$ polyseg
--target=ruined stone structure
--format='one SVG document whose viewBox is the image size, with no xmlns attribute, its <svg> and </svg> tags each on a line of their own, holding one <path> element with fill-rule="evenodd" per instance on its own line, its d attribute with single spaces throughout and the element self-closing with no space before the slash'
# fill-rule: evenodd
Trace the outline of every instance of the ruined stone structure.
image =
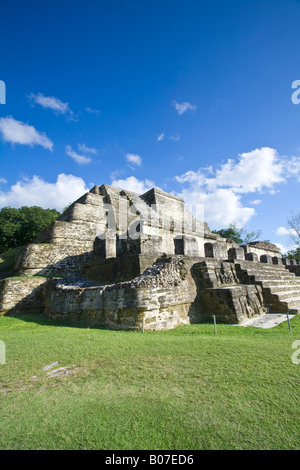
<svg viewBox="0 0 300 470">
<path fill-rule="evenodd" d="M 293 261 L 283 260 L 276 246 L 263 242 L 251 243 L 242 247 L 211 232 L 207 224 L 198 220 L 187 210 L 182 199 L 154 188 L 142 195 L 108 186 L 96 186 L 76 201 L 54 222 L 42 231 L 36 243 L 25 246 L 18 257 L 13 276 L 0 281 L 0 313 L 5 314 L 40 312 L 50 317 L 90 325 L 103 325 L 111 328 L 140 329 L 143 321 L 146 329 L 165 329 L 184 324 L 207 321 L 215 314 L 219 322 L 238 323 L 267 311 L 278 312 L 300 312 L 300 282 L 298 265 Z"/>
</svg>

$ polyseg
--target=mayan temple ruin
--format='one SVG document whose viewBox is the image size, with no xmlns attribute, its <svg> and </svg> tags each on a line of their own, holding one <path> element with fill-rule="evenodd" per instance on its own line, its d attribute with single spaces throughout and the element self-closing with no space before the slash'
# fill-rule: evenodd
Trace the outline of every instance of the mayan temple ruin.
<svg viewBox="0 0 300 470">
<path fill-rule="evenodd" d="M 18 314 L 38 312 L 52 318 L 90 325 L 101 325 L 116 329 L 141 329 L 143 322 L 146 329 L 155 330 L 174 328 L 179 325 L 208 321 L 215 314 L 218 322 L 239 323 L 265 312 L 298 313 L 300 308 L 300 266 L 293 260 L 283 259 L 277 247 L 267 242 L 253 242 L 241 247 L 229 240 L 211 232 L 207 224 L 196 219 L 186 208 L 184 200 L 154 187 L 142 195 L 105 185 L 96 186 L 76 201 L 54 222 L 41 232 L 35 243 L 26 246 L 20 251 L 12 276 L 0 281 L 0 314 Z"/>
</svg>

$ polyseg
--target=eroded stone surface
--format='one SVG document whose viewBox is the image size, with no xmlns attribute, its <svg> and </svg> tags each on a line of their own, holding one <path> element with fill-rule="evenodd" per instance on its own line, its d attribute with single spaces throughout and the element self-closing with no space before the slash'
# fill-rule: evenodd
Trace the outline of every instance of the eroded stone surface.
<svg viewBox="0 0 300 470">
<path fill-rule="evenodd" d="M 113 328 L 140 329 L 144 320 L 145 329 L 162 329 L 173 328 L 179 325 L 211 319 L 212 315 L 216 315 L 219 321 L 236 323 L 260 314 L 268 307 L 297 310 L 298 283 L 294 280 L 299 273 L 299 266 L 292 261 L 283 263 L 277 247 L 266 242 L 256 242 L 240 247 L 231 241 L 211 232 L 207 224 L 198 220 L 187 210 L 182 199 L 155 188 L 142 195 L 105 185 L 95 187 L 76 201 L 53 223 L 41 232 L 37 242 L 26 246 L 19 254 L 13 275 L 20 276 L 0 281 L 0 313 L 23 313 L 37 311 L 54 318 L 92 325 L 99 324 Z M 287 280 L 283 273 L 289 273 L 289 283 L 296 287 L 283 294 L 267 284 L 273 266 L 272 276 L 279 276 L 278 282 Z M 260 279 L 255 274 L 255 270 L 260 271 Z"/>
</svg>

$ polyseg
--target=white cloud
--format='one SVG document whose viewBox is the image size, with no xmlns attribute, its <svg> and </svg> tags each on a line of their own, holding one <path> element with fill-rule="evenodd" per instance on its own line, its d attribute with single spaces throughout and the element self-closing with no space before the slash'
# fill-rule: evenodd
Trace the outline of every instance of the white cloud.
<svg viewBox="0 0 300 470">
<path fill-rule="evenodd" d="M 289 229 L 286 228 L 282 226 L 281 226 L 279 227 L 278 227 L 275 233 L 279 236 L 297 236 L 297 234 L 295 230 L 291 228 Z"/>
<path fill-rule="evenodd" d="M 211 167 L 195 171 L 191 170 L 182 175 L 175 177 L 176 181 L 182 185 L 182 190 L 178 194 L 192 204 L 204 203 L 206 207 L 206 220 L 215 228 L 222 228 L 234 223 L 240 226 L 248 222 L 255 213 L 254 208 L 244 207 L 242 200 L 242 195 L 256 192 L 261 193 L 266 190 L 270 192 L 275 192 L 274 186 L 281 183 L 285 183 L 287 178 L 294 176 L 299 176 L 298 169 L 298 159 L 294 157 L 290 158 L 282 157 L 272 148 L 264 147 L 250 152 L 240 154 L 237 160 L 229 159 L 216 170 Z M 259 204 L 262 200 L 254 199 L 250 204 Z"/>
<path fill-rule="evenodd" d="M 94 148 L 90 147 L 88 147 L 84 144 L 78 144 L 78 146 L 79 150 L 83 152 L 84 153 L 90 153 L 96 155 L 98 154 L 98 150 Z"/>
<path fill-rule="evenodd" d="M 31 146 L 38 145 L 42 146 L 42 147 L 51 151 L 53 150 L 53 143 L 45 134 L 38 131 L 32 126 L 23 122 L 15 120 L 12 116 L 9 116 L 4 118 L 0 118 L 0 131 L 3 142 L 9 142 L 14 145 L 14 144 L 27 145 Z"/>
<path fill-rule="evenodd" d="M 187 111 L 189 110 L 194 111 L 195 111 L 197 107 L 188 102 L 185 102 L 179 103 L 174 100 L 173 100 L 172 104 L 175 108 L 177 111 L 179 115 L 181 115 Z"/>
<path fill-rule="evenodd" d="M 77 152 L 73 151 L 70 145 L 67 145 L 65 149 L 66 154 L 75 160 L 79 165 L 87 164 L 91 163 L 92 159 L 91 158 L 84 155 L 78 154 Z"/>
<path fill-rule="evenodd" d="M 293 176 L 300 176 L 300 158 L 299 161 L 299 172 L 296 171 L 298 167 L 296 157 L 289 159 L 281 157 L 275 149 L 265 147 L 248 152 L 240 154 L 237 161 L 233 159 L 229 159 L 216 170 L 212 168 L 201 169 L 196 172 L 191 170 L 180 176 L 176 177 L 176 180 L 181 183 L 193 183 L 201 186 L 204 185 L 207 189 L 212 190 L 223 187 L 232 189 L 236 193 L 249 193 L 260 192 L 266 189 L 273 195 L 276 191 L 273 187 L 274 185 L 286 182 L 286 178 Z"/>
<path fill-rule="evenodd" d="M 254 205 L 258 205 L 262 202 L 261 201 L 260 199 L 257 199 L 250 201 L 250 204 Z"/>
<path fill-rule="evenodd" d="M 240 196 L 234 193 L 232 190 L 220 188 L 211 193 L 196 187 L 191 186 L 176 194 L 183 198 L 187 204 L 190 204 L 194 210 L 197 205 L 204 204 L 204 220 L 210 225 L 212 229 L 219 229 L 227 227 L 233 223 L 238 227 L 241 227 L 245 225 L 255 213 L 254 208 L 243 207 Z"/>
<path fill-rule="evenodd" d="M 61 174 L 58 175 L 56 183 L 50 183 L 37 176 L 19 181 L 6 192 L 0 191 L 0 207 L 9 206 L 16 207 L 37 205 L 45 208 L 55 208 L 60 211 L 67 205 L 77 199 L 89 190 L 86 186 L 84 181 L 82 178 L 71 175 Z"/>
<path fill-rule="evenodd" d="M 295 176 L 298 178 L 298 182 L 300 182 L 300 158 L 294 156 L 290 158 L 292 159 L 286 161 L 285 164 L 285 168 L 288 176 Z"/>
<path fill-rule="evenodd" d="M 293 244 L 288 245 L 279 243 L 276 242 L 276 245 L 279 249 L 282 254 L 286 254 L 290 251 L 295 250 L 299 247 L 298 246 Z"/>
<path fill-rule="evenodd" d="M 4 184 L 8 182 L 7 181 L 5 178 L 0 177 L 0 184 Z"/>
<path fill-rule="evenodd" d="M 89 108 L 91 107 L 86 107 L 86 111 L 90 113 L 98 115 L 100 112 L 100 110 Z"/>
<path fill-rule="evenodd" d="M 176 142 L 180 140 L 180 136 L 176 136 L 178 135 L 174 136 L 170 136 L 170 140 L 174 140 L 172 141 Z"/>
<path fill-rule="evenodd" d="M 158 136 L 157 141 L 158 142 L 159 142 L 163 140 L 165 135 L 166 134 L 162 133 Z"/>
<path fill-rule="evenodd" d="M 127 152 L 126 157 L 127 162 L 134 164 L 132 165 L 141 166 L 142 164 L 142 159 L 139 155 L 128 153 Z"/>
<path fill-rule="evenodd" d="M 216 177 L 211 181 L 212 186 L 221 187 L 229 187 L 234 188 L 235 192 L 246 193 L 260 191 L 264 188 L 272 188 L 274 184 L 280 183 L 284 182 L 283 171 L 284 165 L 275 149 L 264 147 L 250 152 L 240 154 L 238 163 L 230 159 L 216 171 Z"/>
<path fill-rule="evenodd" d="M 154 182 L 151 181 L 147 179 L 142 181 L 133 176 L 123 179 L 113 180 L 111 184 L 115 187 L 142 194 L 149 190 L 150 189 L 155 186 Z"/>
<path fill-rule="evenodd" d="M 56 113 L 57 114 L 61 114 L 66 115 L 71 121 L 74 117 L 74 112 L 69 108 L 69 104 L 63 102 L 59 99 L 55 97 L 51 96 L 46 96 L 39 92 L 36 96 L 33 92 L 31 94 L 27 96 L 31 104 L 36 104 L 40 105 L 43 109 L 50 109 Z"/>
</svg>

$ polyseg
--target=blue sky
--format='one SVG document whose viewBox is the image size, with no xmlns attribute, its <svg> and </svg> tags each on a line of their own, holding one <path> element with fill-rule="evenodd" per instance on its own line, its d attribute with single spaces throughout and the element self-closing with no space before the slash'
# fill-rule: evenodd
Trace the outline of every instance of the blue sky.
<svg viewBox="0 0 300 470">
<path fill-rule="evenodd" d="M 300 1 L 273 1 L 113 0 L 57 0 L 30 1 L 0 0 L 0 79 L 6 83 L 6 104 L 0 104 L 0 206 L 39 205 L 61 209 L 96 184 L 112 184 L 141 192 L 154 185 L 184 197 L 189 204 L 205 203 L 205 218 L 212 229 L 223 228 L 234 222 L 250 230 L 261 229 L 263 238 L 287 247 L 289 242 L 287 220 L 291 213 L 299 213 L 300 147 L 300 105 L 292 103 L 292 83 L 300 78 Z"/>
</svg>

